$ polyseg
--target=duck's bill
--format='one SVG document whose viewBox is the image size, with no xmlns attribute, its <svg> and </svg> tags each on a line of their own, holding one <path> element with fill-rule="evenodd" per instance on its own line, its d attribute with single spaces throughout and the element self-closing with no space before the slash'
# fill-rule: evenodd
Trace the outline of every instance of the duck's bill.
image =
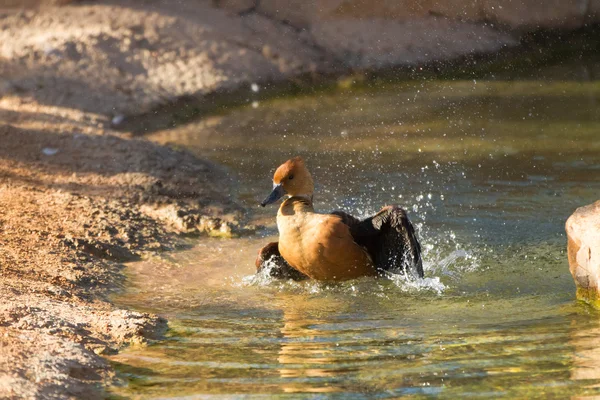
<svg viewBox="0 0 600 400">
<path fill-rule="evenodd" d="M 286 194 L 281 184 L 279 184 L 274 186 L 273 190 L 268 197 L 263 200 L 260 205 L 264 207 L 269 204 L 271 204 L 277 201 Z"/>
</svg>

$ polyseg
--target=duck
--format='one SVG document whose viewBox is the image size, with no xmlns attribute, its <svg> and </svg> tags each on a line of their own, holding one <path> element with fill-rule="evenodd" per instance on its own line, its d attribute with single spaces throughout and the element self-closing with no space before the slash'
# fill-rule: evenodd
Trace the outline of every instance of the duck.
<svg viewBox="0 0 600 400">
<path fill-rule="evenodd" d="M 408 274 L 420 278 L 424 277 L 421 253 L 421 246 L 405 210 L 396 205 L 386 205 L 374 216 L 361 220 L 343 211 L 334 211 L 330 213 L 319 213 L 315 211 L 313 203 L 314 185 L 312 177 L 302 157 L 294 157 L 281 164 L 274 173 L 272 192 L 259 204 L 263 207 L 275 203 L 284 197 L 277 214 L 278 241 L 269 243 L 260 249 L 255 263 L 258 272 L 267 271 L 269 275 L 275 278 L 299 280 L 310 279 L 321 281 L 342 281 L 368 276 L 381 276 L 389 273 Z"/>
</svg>

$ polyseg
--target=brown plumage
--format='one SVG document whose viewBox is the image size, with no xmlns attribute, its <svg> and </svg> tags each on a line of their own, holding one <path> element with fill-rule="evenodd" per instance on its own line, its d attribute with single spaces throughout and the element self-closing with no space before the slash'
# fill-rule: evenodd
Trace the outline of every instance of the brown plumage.
<svg viewBox="0 0 600 400">
<path fill-rule="evenodd" d="M 296 269 L 308 277 L 319 280 L 342 280 L 376 274 L 375 268 L 366 250 L 355 242 L 350 232 L 349 226 L 343 223 L 339 216 L 315 213 L 311 201 L 305 198 L 292 196 L 281 204 L 277 217 L 277 223 L 280 235 L 278 249 L 283 258 Z"/>
<path fill-rule="evenodd" d="M 420 246 L 414 234 L 414 230 L 404 211 L 398 207 L 388 206 L 375 216 L 361 221 L 345 213 L 320 214 L 315 212 L 312 203 L 314 187 L 311 175 L 300 156 L 287 161 L 276 170 L 273 181 L 274 185 L 273 192 L 260 204 L 264 206 L 274 202 L 285 195 L 290 195 L 280 206 L 277 217 L 277 224 L 279 232 L 279 241 L 276 251 L 272 242 L 260 250 L 256 263 L 259 270 L 265 267 L 270 257 L 278 265 L 271 275 L 279 277 L 290 277 L 298 279 L 307 277 L 319 280 L 343 280 L 366 276 L 376 275 L 379 270 L 397 270 L 402 273 L 406 268 L 407 253 L 417 276 L 423 276 L 420 254 Z"/>
</svg>

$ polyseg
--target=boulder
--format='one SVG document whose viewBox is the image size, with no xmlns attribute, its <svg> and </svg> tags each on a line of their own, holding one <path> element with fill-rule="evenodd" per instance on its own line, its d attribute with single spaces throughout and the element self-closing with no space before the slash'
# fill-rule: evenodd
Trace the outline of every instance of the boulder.
<svg viewBox="0 0 600 400">
<path fill-rule="evenodd" d="M 600 306 L 600 200 L 593 204 L 578 208 L 569 218 L 566 223 L 566 231 L 568 239 L 568 256 L 570 271 L 575 281 L 577 288 L 577 298 Z"/>
</svg>

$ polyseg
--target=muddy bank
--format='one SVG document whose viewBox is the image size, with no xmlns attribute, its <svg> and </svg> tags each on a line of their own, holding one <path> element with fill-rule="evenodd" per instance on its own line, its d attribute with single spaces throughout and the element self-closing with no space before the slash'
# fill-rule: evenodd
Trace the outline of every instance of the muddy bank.
<svg viewBox="0 0 600 400">
<path fill-rule="evenodd" d="M 276 18 L 258 9 L 236 10 L 216 8 L 210 1 L 184 1 L 175 3 L 165 0 L 127 1 L 74 2 L 66 6 L 3 12 L 0 21 L 0 95 L 27 93 L 43 104 L 57 105 L 114 117 L 124 114 L 139 114 L 184 96 L 199 97 L 217 91 L 227 91 L 246 86 L 251 94 L 253 83 L 281 82 L 300 75 L 339 73 L 359 69 L 380 68 L 454 58 L 467 54 L 496 51 L 504 47 L 517 45 L 519 35 L 487 25 L 438 17 L 401 21 L 387 20 L 331 20 L 306 29 Z"/>
<path fill-rule="evenodd" d="M 29 97 L 4 97 L 0 101 L 0 270 L 0 360 L 0 398 L 81 397 L 101 396 L 101 387 L 112 378 L 112 370 L 100 355 L 115 353 L 123 344 L 141 343 L 152 337 L 157 337 L 166 329 L 166 321 L 151 315 L 116 309 L 107 301 L 107 294 L 123 285 L 122 262 L 136 259 L 145 253 L 173 249 L 177 244 L 177 233 L 208 233 L 227 236 L 235 232 L 241 211 L 227 195 L 227 177 L 219 168 L 192 155 L 112 132 L 105 117 L 81 111 L 42 105 Z"/>
<path fill-rule="evenodd" d="M 185 0 L 174 3 L 166 0 L 72 1 L 62 6 L 15 10 L 13 0 L 0 5 L 0 95 L 19 95 L 25 92 L 41 104 L 57 105 L 113 117 L 119 122 L 122 115 L 137 115 L 186 96 L 201 98 L 215 91 L 224 92 L 245 87 L 251 96 L 255 82 L 261 86 L 300 76 L 315 76 L 420 64 L 494 52 L 519 45 L 521 39 L 530 32 L 542 29 L 576 29 L 598 22 L 597 2 L 584 0 L 539 2 L 529 1 L 428 1 L 372 2 L 331 0 L 326 2 L 230 0 Z M 56 4 L 55 0 L 32 0 L 23 4 Z"/>
<path fill-rule="evenodd" d="M 127 1 L 79 2 L 65 6 L 19 11 L 5 11 L 0 21 L 0 95 L 28 93 L 41 103 L 62 106 L 105 115 L 137 114 L 183 96 L 200 96 L 218 90 L 226 90 L 259 81 L 277 81 L 299 74 L 333 67 L 331 59 L 316 47 L 302 44 L 298 32 L 291 27 L 254 14 L 240 17 L 212 7 L 209 2 L 197 1 L 170 2 L 164 1 Z"/>
</svg>

